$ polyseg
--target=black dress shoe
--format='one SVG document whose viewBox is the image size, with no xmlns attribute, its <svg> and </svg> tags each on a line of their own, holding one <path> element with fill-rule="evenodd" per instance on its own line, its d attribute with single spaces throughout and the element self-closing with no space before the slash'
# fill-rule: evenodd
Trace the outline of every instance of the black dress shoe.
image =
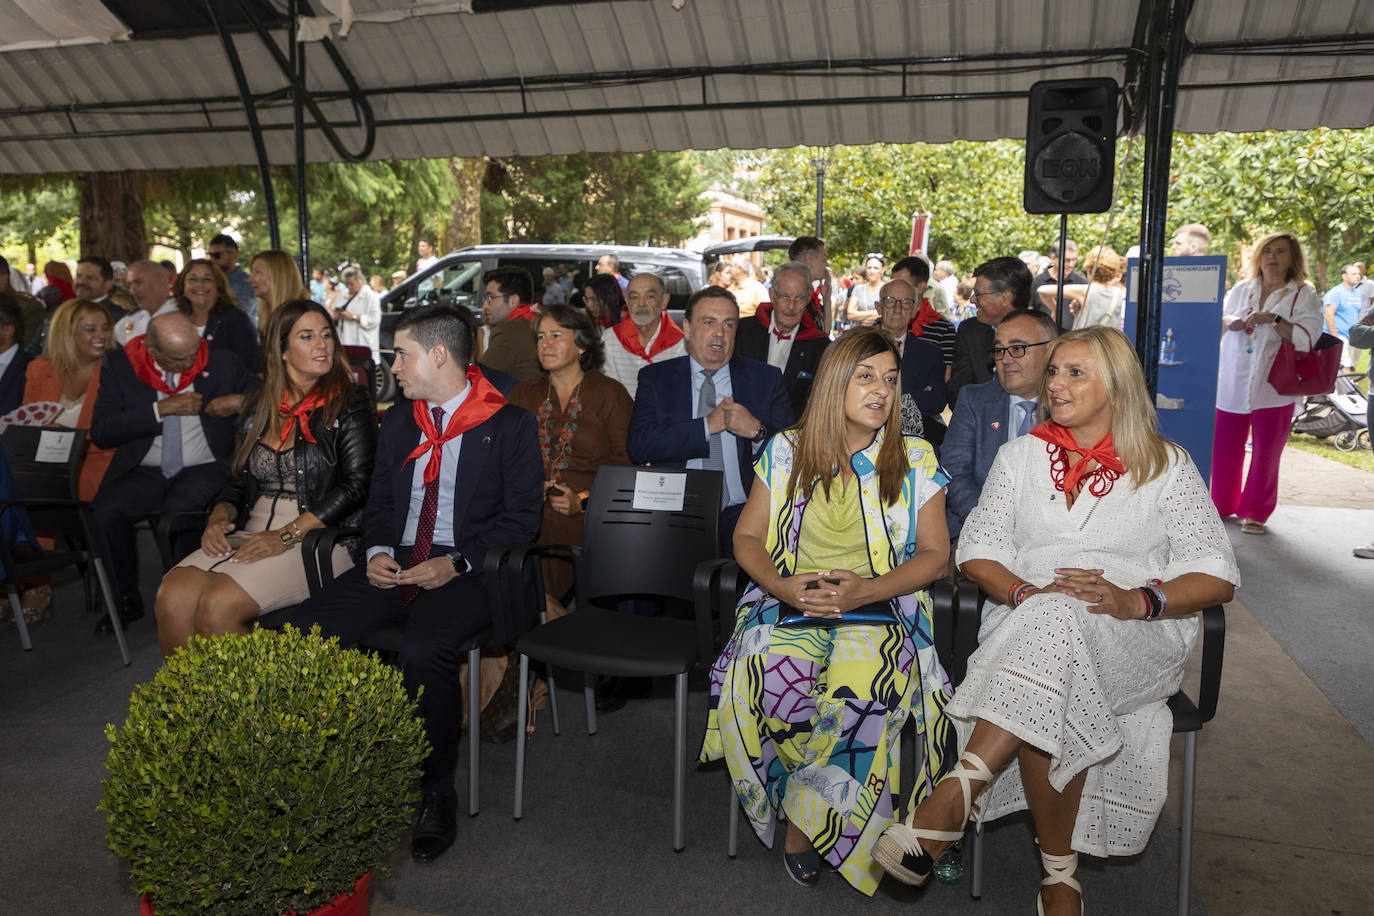
<svg viewBox="0 0 1374 916">
<path fill-rule="evenodd" d="M 630 699 L 640 699 L 649 695 L 652 689 L 652 682 L 650 678 L 636 677 L 607 677 L 596 689 L 596 710 L 600 712 L 613 712 L 625 706 Z"/>
<path fill-rule="evenodd" d="M 457 799 L 453 792 L 425 792 L 412 838 L 411 849 L 412 858 L 417 862 L 428 863 L 438 859 L 454 842 L 456 835 L 456 821 Z"/>
<path fill-rule="evenodd" d="M 115 602 L 117 612 L 121 622 L 121 629 L 127 629 L 128 624 L 142 618 L 146 614 L 140 597 L 124 597 Z M 98 636 L 106 636 L 113 635 L 113 628 L 108 613 L 103 613 L 94 628 L 94 634 Z"/>
</svg>

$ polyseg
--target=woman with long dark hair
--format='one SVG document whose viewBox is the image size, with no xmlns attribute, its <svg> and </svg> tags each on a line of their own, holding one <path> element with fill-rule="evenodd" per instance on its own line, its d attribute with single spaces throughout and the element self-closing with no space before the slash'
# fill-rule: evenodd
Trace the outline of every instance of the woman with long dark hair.
<svg viewBox="0 0 1374 916">
<path fill-rule="evenodd" d="M 583 301 L 585 308 L 599 329 L 611 327 L 621 321 L 626 309 L 626 304 L 624 294 L 615 277 L 607 274 L 595 274 L 584 284 Z"/>
<path fill-rule="evenodd" d="M 298 545 L 309 529 L 347 523 L 360 513 L 367 496 L 377 436 L 375 411 L 368 396 L 358 389 L 329 313 L 319 304 L 303 299 L 287 302 L 273 312 L 264 336 L 265 368 L 263 384 L 240 411 L 240 442 L 227 481 L 215 501 L 199 548 L 166 575 L 159 589 L 156 604 L 159 643 L 165 657 L 186 644 L 190 636 L 246 631 L 260 613 L 300 602 L 309 593 Z M 346 547 L 338 547 L 333 557 L 336 571 L 353 565 Z"/>
<path fill-rule="evenodd" d="M 883 873 L 873 856 L 874 843 L 893 820 L 902 724 L 915 711 L 925 751 L 916 796 L 922 797 L 951 763 L 953 736 L 942 715 L 950 687 L 933 649 L 930 583 L 946 573 L 949 548 L 943 488 L 947 481 L 927 441 L 901 435 L 900 379 L 896 349 L 880 328 L 853 330 L 825 349 L 801 423 L 773 437 L 755 465 L 756 477 L 734 534 L 734 556 L 751 581 L 737 607 L 734 632 L 711 671 L 711 701 L 702 760 L 725 759 L 741 805 L 762 842 L 773 844 L 780 810 L 786 813 L 785 866 L 792 880 L 809 887 L 819 881 L 822 858 L 858 890 L 872 896 Z"/>
</svg>

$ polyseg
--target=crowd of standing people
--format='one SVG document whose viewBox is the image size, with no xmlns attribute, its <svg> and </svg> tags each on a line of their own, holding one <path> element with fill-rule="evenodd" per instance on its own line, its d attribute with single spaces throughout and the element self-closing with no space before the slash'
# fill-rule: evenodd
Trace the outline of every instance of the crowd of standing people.
<svg viewBox="0 0 1374 916">
<path fill-rule="evenodd" d="M 43 422 L 90 431 L 80 477 L 124 627 L 144 616 L 133 525 L 155 513 L 197 519 L 173 531 L 173 557 L 154 599 L 160 649 L 169 656 L 198 636 L 242 633 L 269 610 L 355 645 L 383 625 L 405 628 L 398 661 L 431 741 L 410 853 L 421 863 L 442 857 L 457 835 L 454 771 L 461 713 L 458 647 L 489 620 L 482 557 L 496 543 L 580 543 L 586 497 L 600 465 L 629 463 L 720 472 L 719 546 L 750 577 L 712 674 L 703 760 L 724 759 L 743 810 L 762 842 L 782 842 L 786 874 L 812 887 L 826 864 L 868 895 L 884 875 L 919 885 L 976 809 L 984 820 L 1029 808 L 1043 866 L 1041 912 L 1082 912 L 1076 855 L 1132 855 L 1144 849 L 1163 804 L 1170 727 L 1165 701 L 1178 687 L 1202 608 L 1230 600 L 1240 579 L 1222 516 L 1240 515 L 1245 533 L 1260 533 L 1275 504 L 1278 460 L 1295 402 L 1272 391 L 1267 369 L 1283 342 L 1305 350 L 1350 296 L 1326 308 L 1309 285 L 1299 240 L 1282 232 L 1264 238 L 1226 301 L 1211 491 L 1184 449 L 1162 437 L 1139 362 L 1122 328 L 1124 258 L 1103 245 L 1089 251 L 1083 276 L 1070 240 L 1042 266 L 1008 253 L 959 276 L 950 262 L 869 253 L 853 283 L 834 280 L 823 239 L 799 237 L 770 276 L 724 262 L 711 283 L 688 298 L 681 326 L 669 316 L 663 278 L 608 269 L 587 280 L 580 307 L 536 298 L 534 280 L 522 267 L 502 266 L 482 276 L 482 317 L 445 304 L 407 309 L 395 323 L 392 371 L 403 395 L 382 414 L 351 368 L 347 346 L 378 353 L 378 292 L 356 267 L 305 282 L 294 259 L 277 249 L 254 253 L 245 270 L 228 235 L 174 275 L 151 260 L 129 265 L 127 295 L 116 290 L 110 262 L 86 256 L 60 302 L 34 312 L 0 289 L 0 376 L 22 359 L 22 404 L 52 405 Z M 930 583 L 951 574 L 950 558 L 987 596 L 977 648 L 962 684 L 952 684 L 934 650 Z M 334 581 L 310 596 L 298 548 L 309 530 L 344 524 L 362 532 L 336 549 Z M 897 761 L 906 719 L 914 718 L 924 758 L 912 798 L 898 798 Z M 553 560 L 545 566 L 544 610 L 565 614 L 573 570 Z M 609 712 L 644 694 L 643 684 L 608 678 L 597 692 L 596 707 Z M 52 590 L 34 581 L 24 596 L 36 622 Z M 1240 482 L 1246 438 L 1253 444 L 1248 478 Z M 1345 328 L 1374 326 L 1367 310 Z M 496 691 L 514 683 L 507 663 Z"/>
</svg>

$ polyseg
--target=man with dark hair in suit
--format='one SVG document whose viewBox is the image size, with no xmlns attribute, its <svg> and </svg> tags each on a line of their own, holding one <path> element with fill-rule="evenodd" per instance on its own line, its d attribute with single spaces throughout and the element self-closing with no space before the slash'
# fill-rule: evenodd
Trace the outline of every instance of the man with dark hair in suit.
<svg viewBox="0 0 1374 916">
<path fill-rule="evenodd" d="M 381 627 L 399 624 L 406 629 L 398 660 L 408 690 L 418 698 L 432 750 L 422 767 L 423 798 L 412 840 L 412 857 L 419 862 L 433 861 L 447 850 L 456 837 L 456 794 L 454 779 L 462 707 L 458 647 L 486 626 L 494 609 L 488 606 L 483 568 L 486 551 L 496 545 L 533 541 L 538 531 L 543 497 L 543 465 L 534 415 L 508 403 L 472 363 L 472 323 L 448 305 L 407 311 L 396 324 L 393 373 L 404 395 L 383 417 L 368 502 L 364 508 L 362 542 L 367 562 L 340 575 L 322 594 L 305 602 L 287 616 L 303 628 L 315 623 L 350 647 Z"/>
<path fill-rule="evenodd" d="M 724 475 L 718 549 L 729 556 L 734 528 L 753 481 L 753 458 L 768 437 L 793 423 L 793 413 L 778 369 L 734 353 L 739 316 L 736 298 L 722 287 L 707 287 L 693 294 L 686 305 L 684 327 L 687 355 L 642 368 L 627 437 L 627 449 L 632 462 L 722 471 Z"/>
<path fill-rule="evenodd" d="M 799 236 L 789 246 L 788 253 L 789 261 L 804 263 L 810 269 L 813 290 L 811 311 L 813 320 L 828 333 L 832 327 L 834 318 L 833 313 L 832 292 L 829 274 L 827 251 L 824 241 L 815 236 Z"/>
<path fill-rule="evenodd" d="M 14 295 L 3 291 L 0 295 L 0 417 L 21 405 L 26 381 L 27 366 L 33 357 L 22 348 L 23 318 Z"/>
<path fill-rule="evenodd" d="M 780 370 L 787 389 L 794 417 L 800 417 L 807 402 L 818 366 L 829 340 L 807 309 L 812 300 L 811 271 L 804 262 L 790 261 L 775 270 L 770 287 L 770 302 L 761 304 L 754 315 L 741 321 L 736 335 L 736 352 L 741 356 L 771 365 Z"/>
<path fill-rule="evenodd" d="M 479 349 L 482 363 L 523 380 L 531 377 L 540 371 L 535 342 L 535 327 L 538 316 L 537 308 L 532 304 L 533 288 L 531 277 L 525 269 L 516 265 L 507 265 L 487 272 L 484 276 L 485 292 L 483 299 L 484 345 Z"/>
<path fill-rule="evenodd" d="M 946 493 L 946 515 L 951 538 L 957 537 L 969 512 L 976 505 L 996 452 L 1005 443 L 1036 426 L 1036 415 L 1049 342 L 1060 334 L 1056 321 L 1043 311 L 1012 311 L 1002 319 L 995 332 L 993 351 L 998 373 L 996 378 L 966 387 L 954 409 L 941 452 L 941 463 L 950 478 Z"/>
<path fill-rule="evenodd" d="M 202 511 L 222 485 L 234 445 L 233 417 L 247 392 L 259 382 L 230 350 L 209 349 L 188 317 L 176 311 L 151 319 L 147 332 L 105 355 L 90 430 L 91 441 L 100 448 L 117 448 L 92 505 L 92 525 L 105 550 L 120 618 L 126 624 L 143 616 L 144 609 L 139 591 L 135 525 L 156 511 L 165 516 Z M 173 561 L 181 559 L 198 546 L 202 523 L 173 531 Z M 109 620 L 103 616 L 96 633 L 112 632 Z"/>
<path fill-rule="evenodd" d="M 1014 309 L 1031 309 L 1032 276 L 1021 260 L 1013 257 L 998 257 L 985 262 L 974 270 L 974 290 L 970 298 L 977 310 L 975 320 L 962 321 L 956 333 L 954 361 L 945 391 L 951 407 L 956 405 L 960 389 L 966 385 L 985 382 L 993 378 L 994 370 L 991 352 L 996 327 L 1005 316 Z"/>
</svg>

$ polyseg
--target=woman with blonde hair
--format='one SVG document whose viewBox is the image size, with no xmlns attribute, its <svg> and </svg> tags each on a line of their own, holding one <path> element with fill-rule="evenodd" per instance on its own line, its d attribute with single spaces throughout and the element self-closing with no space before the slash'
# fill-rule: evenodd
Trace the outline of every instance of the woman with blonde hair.
<svg viewBox="0 0 1374 916">
<path fill-rule="evenodd" d="M 367 395 L 358 388 L 330 315 L 322 306 L 305 298 L 285 303 L 273 313 L 264 335 L 264 382 L 240 411 L 240 444 L 232 462 L 230 474 L 214 503 L 198 548 L 164 577 L 156 598 L 159 646 L 166 657 L 186 644 L 190 636 L 245 632 L 260 613 L 299 603 L 309 593 L 298 545 L 307 531 L 324 526 L 356 524 L 368 492 L 377 435 L 376 411 Z M 334 570 L 350 568 L 354 561 L 345 546 L 334 551 Z"/>
<path fill-rule="evenodd" d="M 1297 351 L 1308 352 L 1321 336 L 1324 316 L 1317 292 L 1306 283 L 1307 269 L 1300 242 L 1289 232 L 1275 232 L 1260 239 L 1253 248 L 1245 276 L 1226 296 L 1220 349 L 1212 466 L 1212 497 L 1221 516 L 1238 515 L 1243 533 L 1260 535 L 1277 505 L 1280 458 L 1290 432 L 1294 409 L 1300 397 L 1279 394 L 1267 380 L 1281 345 L 1289 341 Z M 1249 469 L 1241 486 L 1247 439 L 1251 442 Z"/>
<path fill-rule="evenodd" d="M 908 884 L 922 884 L 946 847 L 961 837 L 976 798 L 982 822 L 1030 808 L 1045 874 L 1038 902 L 1041 913 L 1081 913 L 1076 854 L 1133 855 L 1144 850 L 1165 799 L 1172 720 L 1165 703 L 1179 685 L 1198 631 L 1197 610 L 1231 600 L 1239 576 L 1231 546 L 1202 479 L 1186 452 L 1159 434 L 1153 405 L 1129 339 L 1118 329 L 1100 326 L 1068 332 L 1050 344 L 1039 404 L 1045 422 L 1001 448 L 959 538 L 957 557 L 961 570 L 987 593 L 978 649 L 969 659 L 967 675 L 945 710 L 957 729 L 962 755 L 949 777 L 877 843 L 876 855 L 890 874 Z"/>
<path fill-rule="evenodd" d="M 773 437 L 755 465 L 756 477 L 734 534 L 734 556 L 751 581 L 738 605 L 734 632 L 711 670 L 711 703 L 702 761 L 725 758 L 740 803 L 761 841 L 772 847 L 780 811 L 786 812 L 785 867 L 791 879 L 809 888 L 819 881 L 822 858 L 859 891 L 872 896 L 883 873 L 873 856 L 874 843 L 893 819 L 902 724 L 914 708 L 925 750 L 916 796 L 921 798 L 948 767 L 954 740 L 942 714 L 950 687 L 933 649 L 929 584 L 946 572 L 949 544 L 944 512 L 944 475 L 927 441 L 901 435 L 900 377 L 896 349 L 880 328 L 853 330 L 825 350 L 800 424 Z"/>
<path fill-rule="evenodd" d="M 1124 322 L 1124 306 L 1126 291 L 1123 280 L 1126 264 L 1125 259 L 1108 246 L 1096 246 L 1087 253 L 1084 263 L 1090 282 L 1086 284 L 1067 284 L 1064 288 L 1064 296 L 1074 317 L 1073 328 L 1078 329 L 1100 325 L 1122 329 Z M 1044 284 L 1036 291 L 1047 309 L 1053 310 L 1056 306 L 1057 284 Z"/>
<path fill-rule="evenodd" d="M 258 298 L 258 330 L 265 332 L 272 313 L 283 303 L 296 300 L 309 300 L 311 296 L 302 278 L 298 265 L 290 255 L 278 249 L 269 249 L 257 253 L 250 259 L 250 281 L 254 292 Z"/>
</svg>

